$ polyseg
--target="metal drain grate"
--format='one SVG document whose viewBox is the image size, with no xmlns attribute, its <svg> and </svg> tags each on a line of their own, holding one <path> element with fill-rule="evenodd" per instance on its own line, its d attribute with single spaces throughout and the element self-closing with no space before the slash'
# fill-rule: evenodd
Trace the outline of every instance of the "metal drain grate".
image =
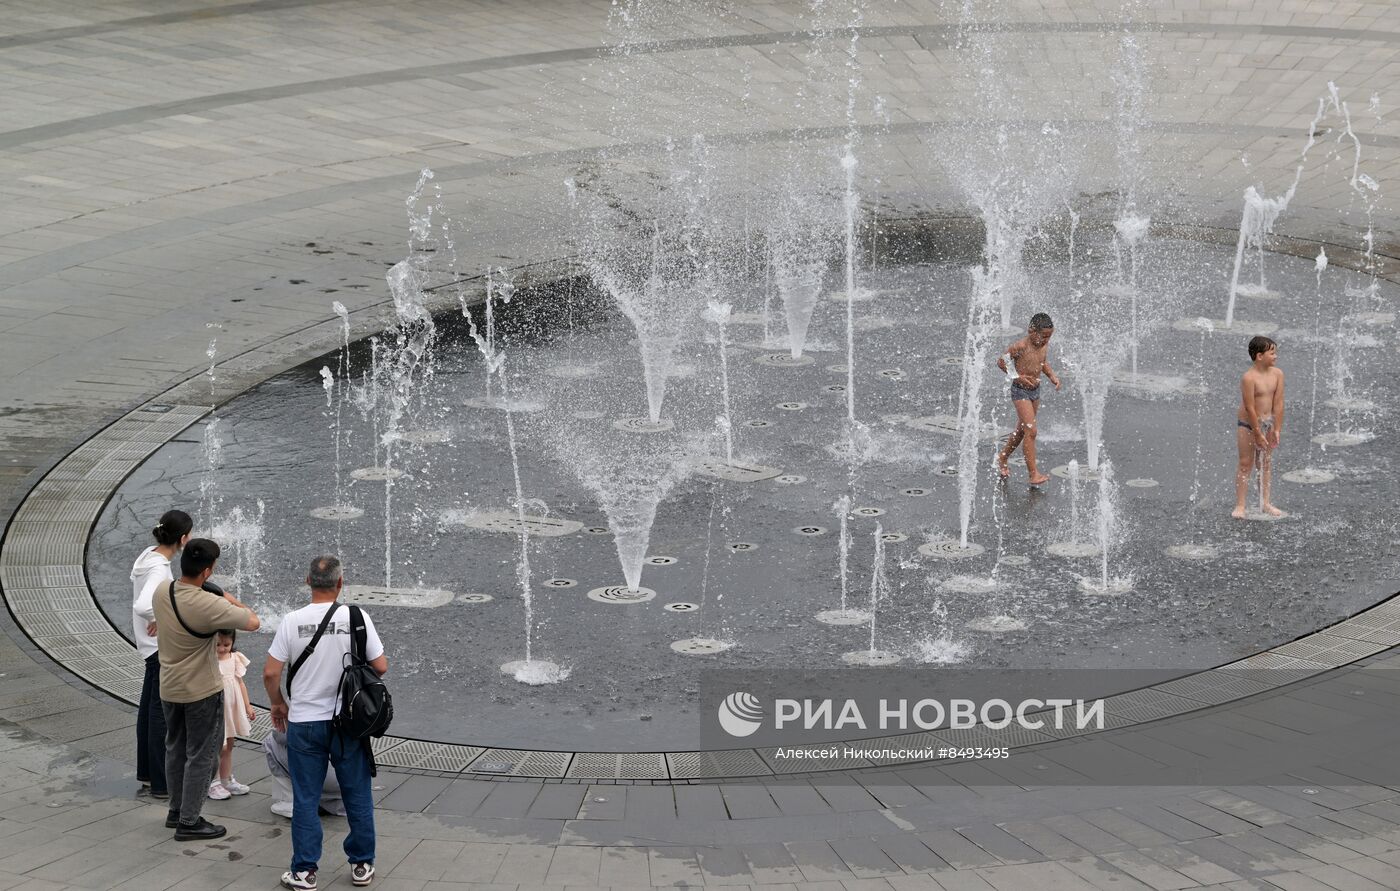
<svg viewBox="0 0 1400 891">
<path fill-rule="evenodd" d="M 557 778 L 565 776 L 573 753 L 498 749 L 490 749 L 480 754 L 467 768 L 467 772 L 491 773 L 518 776 Z"/>
<path fill-rule="evenodd" d="M 354 479 L 362 481 L 386 481 L 400 478 L 404 475 L 404 471 L 397 468 L 375 467 L 353 469 L 349 475 Z"/>
<path fill-rule="evenodd" d="M 910 537 L 906 534 L 897 532 L 892 532 L 888 533 L 884 533 L 880 536 L 881 540 L 887 543 L 900 543 L 906 541 Z"/>
<path fill-rule="evenodd" d="M 663 605 L 663 609 L 667 611 L 681 613 L 692 612 L 696 611 L 700 608 L 698 604 L 691 602 L 674 602 Z"/>
<path fill-rule="evenodd" d="M 975 543 L 970 543 L 965 547 L 956 539 L 939 539 L 920 545 L 917 550 L 921 555 L 937 559 L 960 559 L 978 556 L 985 552 L 985 547 Z"/>
<path fill-rule="evenodd" d="M 884 509 L 876 507 L 866 506 L 853 508 L 851 511 L 851 516 L 859 518 L 870 518 L 882 516 L 887 512 Z"/>
<path fill-rule="evenodd" d="M 924 497 L 930 494 L 930 490 L 920 487 L 912 487 L 902 490 L 901 494 L 910 497 Z"/>
<path fill-rule="evenodd" d="M 12 588 L 6 587 L 5 596 L 15 613 L 37 613 L 55 610 L 78 610 L 91 609 L 93 601 L 91 593 L 85 588 Z"/>
<path fill-rule="evenodd" d="M 544 580 L 541 584 L 544 587 L 555 589 L 574 588 L 578 583 L 576 579 L 557 577 Z"/>
<path fill-rule="evenodd" d="M 341 590 L 341 602 L 375 606 L 418 608 L 437 608 L 445 605 L 453 600 L 453 593 L 444 589 L 388 588 L 366 585 L 347 585 Z"/>
<path fill-rule="evenodd" d="M 826 534 L 827 530 L 825 527 L 813 525 L 795 527 L 791 530 L 798 535 L 811 537 L 820 536 Z"/>
<path fill-rule="evenodd" d="M 614 585 L 596 588 L 588 592 L 587 597 L 600 603 L 623 605 L 641 603 L 652 600 L 656 595 L 655 591 L 644 587 L 640 587 L 634 590 L 622 585 Z"/>
<path fill-rule="evenodd" d="M 810 356 L 805 355 L 793 358 L 789 353 L 769 353 L 757 357 L 753 360 L 754 364 L 770 367 L 785 368 L 794 368 L 806 366 L 813 364 L 815 360 Z"/>
<path fill-rule="evenodd" d="M 690 779 L 771 775 L 773 772 L 765 761 L 752 749 L 705 752 L 666 753 L 665 758 L 672 779 Z"/>
<path fill-rule="evenodd" d="M 758 549 L 758 545 L 750 542 L 729 542 L 726 546 L 731 552 L 738 553 L 750 553 Z"/>
<path fill-rule="evenodd" d="M 646 434 L 652 434 L 670 431 L 674 429 L 674 422 L 670 419 L 664 419 L 654 422 L 644 417 L 630 417 L 615 420 L 611 423 L 613 427 L 624 432 Z"/>
<path fill-rule="evenodd" d="M 664 753 L 576 753 L 567 771 L 566 776 L 587 779 L 668 779 L 669 775 Z"/>
<path fill-rule="evenodd" d="M 776 483 L 784 485 L 795 485 L 804 483 L 808 480 L 805 476 L 793 474 L 784 474 L 773 478 Z"/>
<path fill-rule="evenodd" d="M 86 579 L 82 566 L 77 564 L 40 566 L 30 565 L 19 566 L 7 562 L 0 565 L 0 584 L 7 589 L 14 587 L 29 588 L 49 588 L 53 587 L 86 589 Z"/>
<path fill-rule="evenodd" d="M 1098 470 L 1090 469 L 1085 463 L 1078 466 L 1078 480 L 1081 482 L 1095 482 L 1099 480 L 1100 474 Z M 1066 479 L 1070 479 L 1070 470 L 1068 464 L 1054 467 L 1049 473 L 1060 478 Z"/>
<path fill-rule="evenodd" d="M 1167 547 L 1164 551 L 1166 555 L 1179 559 L 1200 561 L 1211 560 L 1219 556 L 1219 552 L 1217 548 L 1211 545 L 1203 544 L 1185 544 Z"/>
<path fill-rule="evenodd" d="M 674 652 L 685 655 L 711 655 L 723 652 L 730 648 L 730 643 L 711 638 L 697 638 L 681 639 L 672 643 L 671 648 Z"/>
<path fill-rule="evenodd" d="M 494 599 L 492 595 L 481 593 L 469 593 L 456 596 L 456 602 L 470 604 L 479 604 L 489 602 Z"/>
<path fill-rule="evenodd" d="M 677 558 L 662 555 L 648 556 L 644 562 L 649 565 L 658 566 L 667 566 L 676 564 L 678 562 Z"/>
<path fill-rule="evenodd" d="M 795 401 L 791 402 L 783 402 L 776 405 L 777 409 L 785 411 L 801 411 L 810 407 L 808 403 Z"/>
<path fill-rule="evenodd" d="M 1300 484 L 1323 484 L 1332 482 L 1336 479 L 1335 474 L 1321 469 L 1305 468 L 1284 473 L 1282 478 L 1287 481 Z"/>
<path fill-rule="evenodd" d="M 342 521 L 356 519 L 364 515 L 364 510 L 357 507 L 345 505 L 325 506 L 312 509 L 309 513 L 313 518 L 331 521 Z"/>
<path fill-rule="evenodd" d="M 1156 487 L 1160 484 L 1156 480 L 1148 478 L 1134 478 L 1126 481 L 1125 485 L 1131 488 L 1143 489 Z"/>
<path fill-rule="evenodd" d="M 1101 555 L 1101 549 L 1098 545 L 1085 541 L 1071 541 L 1069 542 L 1054 542 L 1046 546 L 1046 552 L 1055 556 L 1070 558 L 1087 558 Z"/>
<path fill-rule="evenodd" d="M 993 634 L 1004 634 L 1024 631 L 1029 628 L 1029 621 L 1009 616 L 1001 615 L 999 616 L 987 616 L 973 619 L 965 623 L 964 627 L 970 631 Z"/>
</svg>

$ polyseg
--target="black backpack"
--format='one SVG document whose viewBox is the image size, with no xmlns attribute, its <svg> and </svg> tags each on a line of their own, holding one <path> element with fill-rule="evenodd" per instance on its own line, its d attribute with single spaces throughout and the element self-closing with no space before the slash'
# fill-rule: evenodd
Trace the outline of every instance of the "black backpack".
<svg viewBox="0 0 1400 891">
<path fill-rule="evenodd" d="M 369 739 L 384 736 L 393 718 L 392 697 L 382 679 L 367 661 L 367 628 L 363 613 L 358 606 L 351 604 L 349 608 L 351 628 L 351 651 L 343 657 L 342 673 L 338 686 L 338 705 L 332 720 L 332 727 L 345 739 L 362 742 L 370 757 L 371 775 L 378 775 Z M 295 673 L 313 652 L 340 605 L 335 602 L 326 613 L 316 632 L 302 653 L 289 668 L 287 682 L 288 699 Z"/>
<path fill-rule="evenodd" d="M 339 707 L 333 718 L 333 726 L 344 736 L 353 740 L 383 737 L 387 731 L 393 717 L 392 697 L 382 679 L 367 660 L 367 628 L 363 614 L 359 607 L 352 604 L 349 608 L 350 614 L 352 643 L 351 652 L 343 656 L 343 668 L 338 690 Z"/>
</svg>

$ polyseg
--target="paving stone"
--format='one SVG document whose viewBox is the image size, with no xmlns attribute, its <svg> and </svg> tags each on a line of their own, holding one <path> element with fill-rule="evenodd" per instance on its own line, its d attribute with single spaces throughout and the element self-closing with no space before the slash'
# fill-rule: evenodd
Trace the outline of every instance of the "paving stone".
<svg viewBox="0 0 1400 891">
<path fill-rule="evenodd" d="M 913 834 L 901 833 L 878 836 L 873 839 L 883 853 L 888 857 L 901 869 L 910 874 L 945 872 L 953 869 L 950 865 L 920 841 Z"/>
<path fill-rule="evenodd" d="M 999 891 L 1078 891 L 1083 888 L 1083 878 L 1057 863 L 1031 863 L 979 869 L 976 873 Z"/>
<path fill-rule="evenodd" d="M 652 885 L 703 885 L 703 878 L 694 849 L 686 847 L 650 847 L 647 852 Z"/>
<path fill-rule="evenodd" d="M 1336 844 L 1314 835 L 1292 824 L 1279 824 L 1259 829 L 1256 834 L 1300 853 L 1315 860 L 1327 863 L 1338 863 L 1355 858 L 1358 852 L 1351 848 Z"/>
<path fill-rule="evenodd" d="M 811 842 L 789 842 L 785 845 L 795 864 L 806 880 L 811 882 L 830 881 L 840 882 L 856 878 L 840 857 L 826 841 L 813 841 Z"/>
<path fill-rule="evenodd" d="M 987 866 L 1002 865 L 1002 860 L 970 841 L 964 836 L 952 830 L 941 830 L 929 832 L 916 833 L 917 837 L 936 854 L 955 869 L 959 870 Z"/>
<path fill-rule="evenodd" d="M 747 886 L 757 882 L 741 849 L 736 847 L 701 847 L 696 849 L 697 861 L 706 885 L 732 886 L 737 885 Z"/>
<path fill-rule="evenodd" d="M 780 884 L 786 882 L 801 882 L 806 879 L 802 872 L 796 865 L 792 854 L 781 844 L 772 843 L 768 844 L 747 844 L 740 847 L 756 883 L 761 884 Z"/>
<path fill-rule="evenodd" d="M 451 781 L 425 808 L 425 813 L 467 815 L 474 813 L 490 792 L 495 788 L 494 784 L 466 779 L 457 779 Z"/>
<path fill-rule="evenodd" d="M 1102 854 L 1100 858 L 1141 882 L 1159 891 L 1172 891 L 1176 889 L 1194 887 L 1201 884 L 1137 851 L 1119 851 Z"/>
<path fill-rule="evenodd" d="M 1099 857 L 1086 857 L 1060 861 L 1061 865 L 1078 876 L 1090 886 L 1101 891 L 1148 891 L 1153 888 Z"/>
</svg>

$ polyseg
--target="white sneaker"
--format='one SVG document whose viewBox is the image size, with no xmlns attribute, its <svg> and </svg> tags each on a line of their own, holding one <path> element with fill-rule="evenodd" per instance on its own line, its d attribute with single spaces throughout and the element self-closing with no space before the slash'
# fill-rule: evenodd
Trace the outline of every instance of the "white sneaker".
<svg viewBox="0 0 1400 891">
<path fill-rule="evenodd" d="M 289 801 L 276 801 L 271 804 L 270 808 L 273 813 L 290 819 L 293 815 L 293 803 Z"/>
<path fill-rule="evenodd" d="M 316 891 L 317 887 L 316 871 L 287 871 L 282 874 L 281 879 L 282 886 L 297 891 Z"/>
<path fill-rule="evenodd" d="M 373 863 L 362 863 L 358 864 L 352 864 L 351 873 L 351 882 L 353 886 L 360 887 L 368 886 L 372 882 L 375 872 Z"/>
<path fill-rule="evenodd" d="M 238 796 L 245 795 L 250 792 L 250 788 L 246 785 L 242 784 L 236 780 L 236 778 L 231 777 L 227 780 L 221 781 L 223 786 L 231 795 Z"/>
<path fill-rule="evenodd" d="M 211 782 L 208 792 L 208 798 L 215 800 L 224 800 L 230 798 L 230 793 L 220 781 Z"/>
</svg>

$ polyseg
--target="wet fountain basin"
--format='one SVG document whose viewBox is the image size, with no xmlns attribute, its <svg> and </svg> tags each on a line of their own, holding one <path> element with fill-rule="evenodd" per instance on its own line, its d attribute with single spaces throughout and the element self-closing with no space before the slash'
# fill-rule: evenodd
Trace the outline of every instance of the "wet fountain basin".
<svg viewBox="0 0 1400 891">
<path fill-rule="evenodd" d="M 696 373 L 670 382 L 660 431 L 642 418 L 646 402 L 630 325 L 597 303 L 573 308 L 573 336 L 561 331 L 563 290 L 536 292 L 498 311 L 513 358 L 512 405 L 541 409 L 516 412 L 535 595 L 534 657 L 569 670 L 565 680 L 526 686 L 498 669 L 523 657 L 523 606 L 516 577 L 519 526 L 500 401 L 487 398 L 477 352 L 447 318 L 436 378 L 413 428 L 433 435 L 402 437 L 393 460 L 394 589 L 374 588 L 383 580 L 384 474 L 348 472 L 380 465 L 367 422 L 347 409 L 344 469 L 346 520 L 317 519 L 309 511 L 334 501 L 332 454 L 316 360 L 250 391 L 220 410 L 225 436 L 219 491 L 223 509 L 265 501 L 264 590 L 242 592 L 268 618 L 294 607 L 310 556 L 339 549 L 390 650 L 399 733 L 480 746 L 598 749 L 694 748 L 699 724 L 690 700 L 704 667 L 840 667 L 846 654 L 869 651 L 869 624 L 825 624 L 814 617 L 840 607 L 834 501 L 848 489 L 837 445 L 846 397 L 822 359 L 807 366 L 730 361 L 737 468 L 724 468 L 717 449 L 660 504 L 647 553 L 675 561 L 645 564 L 640 595 L 626 591 L 604 513 L 538 434 L 541 426 L 567 421 L 598 446 L 709 431 L 720 408 L 713 345 L 684 343 L 675 359 Z M 884 526 L 893 596 L 879 606 L 876 651 L 916 666 L 925 641 L 951 636 L 966 647 L 965 663 L 985 666 L 1206 667 L 1291 639 L 1394 592 L 1397 574 L 1394 440 L 1383 436 L 1341 448 L 1308 442 L 1312 350 L 1321 349 L 1317 436 L 1382 429 L 1372 414 L 1328 407 L 1331 342 L 1283 344 L 1290 403 L 1275 498 L 1293 516 L 1271 524 L 1229 520 L 1237 380 L 1247 365 L 1244 331 L 1206 334 L 1206 379 L 1195 365 L 1200 329 L 1175 330 L 1174 319 L 1221 314 L 1230 252 L 1197 245 L 1160 245 L 1157 276 L 1181 302 L 1166 309 L 1139 353 L 1145 380 L 1173 385 L 1111 390 L 1104 446 L 1115 466 L 1127 536 L 1113 554 L 1110 577 L 1133 577 L 1132 590 L 1109 598 L 1084 591 L 1079 579 L 1098 577 L 1094 556 L 1058 556 L 1047 549 L 1068 539 L 1069 480 L 1030 492 L 1020 465 L 1004 489 L 991 482 L 991 439 L 1012 429 L 1001 376 L 988 374 L 979 468 L 985 468 L 969 549 L 957 547 L 956 417 L 961 372 L 962 330 L 943 323 L 965 312 L 967 275 L 953 265 L 883 266 L 858 303 L 857 403 L 875 444 L 853 487 L 850 611 L 865 609 L 876 517 Z M 95 589 L 119 629 L 129 622 L 127 570 L 154 517 L 169 506 L 195 507 L 204 460 L 197 442 L 170 442 L 125 483 L 100 520 L 88 557 Z M 1078 397 L 1069 385 L 1042 398 L 1040 448 L 1043 471 L 1077 459 L 1088 475 Z M 1269 279 L 1283 297 L 1251 306 L 1252 315 L 1289 330 L 1312 326 L 1313 264 L 1276 258 Z M 1374 395 L 1373 358 L 1395 347 L 1394 327 L 1369 326 L 1379 346 L 1356 353 L 1354 401 Z M 820 302 L 809 337 L 843 344 L 845 303 Z M 1075 335 L 1074 315 L 1051 305 L 1058 322 L 1052 364 Z M 1325 485 L 1290 484 L 1282 474 L 1307 468 L 1333 475 Z M 735 294 L 743 323 L 762 322 L 758 295 Z M 259 663 L 271 636 L 240 637 L 240 647 Z M 1080 511 L 1092 511 L 1095 483 L 1081 482 Z M 1200 497 L 1192 504 L 1200 412 Z M 947 626 L 929 622 L 935 600 L 947 607 Z M 1333 294 L 1346 273 L 1329 270 L 1323 278 Z M 460 593 L 427 609 L 430 591 Z M 549 372 L 587 367 L 589 375 Z M 232 572 L 233 549 L 219 568 Z"/>
</svg>

